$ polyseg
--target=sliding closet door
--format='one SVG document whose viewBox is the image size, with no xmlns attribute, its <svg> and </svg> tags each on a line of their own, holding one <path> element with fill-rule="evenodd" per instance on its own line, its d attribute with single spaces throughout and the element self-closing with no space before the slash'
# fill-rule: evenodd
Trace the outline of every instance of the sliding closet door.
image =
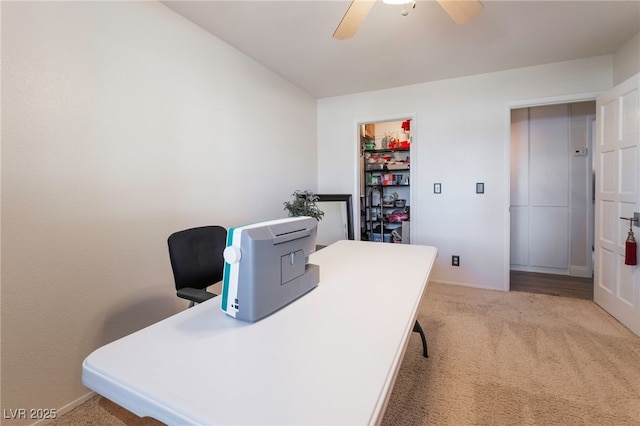
<svg viewBox="0 0 640 426">
<path fill-rule="evenodd" d="M 552 105 L 530 109 L 530 175 L 529 179 L 530 197 L 529 203 L 530 213 L 530 255 L 529 264 L 534 267 L 559 269 L 568 273 L 569 233 L 569 130 L 568 105 Z"/>
<path fill-rule="evenodd" d="M 568 104 L 544 106 L 512 111 L 512 144 L 511 243 L 512 251 L 511 268 L 517 270 L 565 274 L 569 274 L 569 178 L 570 126 Z"/>
<path fill-rule="evenodd" d="M 528 266 L 529 252 L 529 151 L 529 108 L 524 108 L 511 111 L 511 174 L 510 178 L 511 192 L 511 204 L 510 208 L 511 224 L 510 234 L 511 238 L 510 248 L 511 269 L 523 270 Z"/>
</svg>

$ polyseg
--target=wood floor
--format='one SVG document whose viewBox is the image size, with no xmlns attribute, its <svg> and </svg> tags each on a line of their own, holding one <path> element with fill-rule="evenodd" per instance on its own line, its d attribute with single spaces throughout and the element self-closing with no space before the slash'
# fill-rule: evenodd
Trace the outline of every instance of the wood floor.
<svg viewBox="0 0 640 426">
<path fill-rule="evenodd" d="M 593 278 L 584 278 L 559 275 L 546 274 L 516 271 L 510 271 L 510 290 L 544 294 L 584 299 L 593 300 Z"/>
</svg>

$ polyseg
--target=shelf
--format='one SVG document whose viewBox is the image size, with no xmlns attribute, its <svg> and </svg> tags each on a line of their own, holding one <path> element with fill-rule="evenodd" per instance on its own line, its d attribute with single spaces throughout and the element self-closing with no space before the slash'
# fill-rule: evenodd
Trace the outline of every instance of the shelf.
<svg viewBox="0 0 640 426">
<path fill-rule="evenodd" d="M 381 184 L 383 183 L 377 184 L 368 184 L 368 183 L 364 185 L 367 187 L 408 187 L 411 185 L 409 184 Z"/>
<path fill-rule="evenodd" d="M 364 152 L 373 153 L 394 152 L 406 152 L 410 151 L 410 147 L 406 147 L 408 148 L 396 148 L 376 149 L 365 149 Z"/>
<path fill-rule="evenodd" d="M 381 205 L 373 205 L 369 207 L 372 208 L 389 208 L 402 209 L 406 207 L 411 207 L 406 205 L 401 207 L 391 204 L 385 205 L 384 203 L 381 207 Z"/>
<path fill-rule="evenodd" d="M 405 168 L 391 169 L 384 167 L 386 168 L 380 169 L 367 169 L 364 171 L 365 173 L 384 172 L 406 172 L 410 171 L 410 167 Z"/>
<path fill-rule="evenodd" d="M 393 229 L 386 229 L 386 231 L 390 231 L 402 225 L 402 222 L 408 221 L 409 219 L 399 222 L 389 222 L 388 220 L 384 219 L 385 220 L 377 219 L 370 219 L 366 221 L 369 223 L 382 223 L 384 226 L 385 224 L 392 225 L 397 225 L 399 226 L 394 226 Z M 377 230 L 375 233 L 379 233 L 381 231 Z"/>
</svg>

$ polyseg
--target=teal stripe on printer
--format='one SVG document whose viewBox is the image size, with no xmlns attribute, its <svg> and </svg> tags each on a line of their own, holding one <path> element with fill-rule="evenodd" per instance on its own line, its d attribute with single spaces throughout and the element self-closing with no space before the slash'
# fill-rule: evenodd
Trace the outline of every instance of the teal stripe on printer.
<svg viewBox="0 0 640 426">
<path fill-rule="evenodd" d="M 228 300 L 228 289 L 229 285 L 230 269 L 231 265 L 225 261 L 223 275 L 223 289 L 221 306 L 226 312 Z M 236 228 L 230 228 L 227 233 L 227 247 L 232 245 L 233 233 Z"/>
</svg>

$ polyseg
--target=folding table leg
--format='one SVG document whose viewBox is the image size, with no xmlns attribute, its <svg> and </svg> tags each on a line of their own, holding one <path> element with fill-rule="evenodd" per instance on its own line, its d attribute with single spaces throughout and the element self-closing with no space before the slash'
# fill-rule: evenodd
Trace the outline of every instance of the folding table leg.
<svg viewBox="0 0 640 426">
<path fill-rule="evenodd" d="M 416 320 L 414 325 L 413 332 L 415 332 L 419 333 L 422 341 L 423 349 L 423 356 L 428 359 L 428 354 L 426 338 L 421 326 L 420 325 L 418 321 Z"/>
</svg>

